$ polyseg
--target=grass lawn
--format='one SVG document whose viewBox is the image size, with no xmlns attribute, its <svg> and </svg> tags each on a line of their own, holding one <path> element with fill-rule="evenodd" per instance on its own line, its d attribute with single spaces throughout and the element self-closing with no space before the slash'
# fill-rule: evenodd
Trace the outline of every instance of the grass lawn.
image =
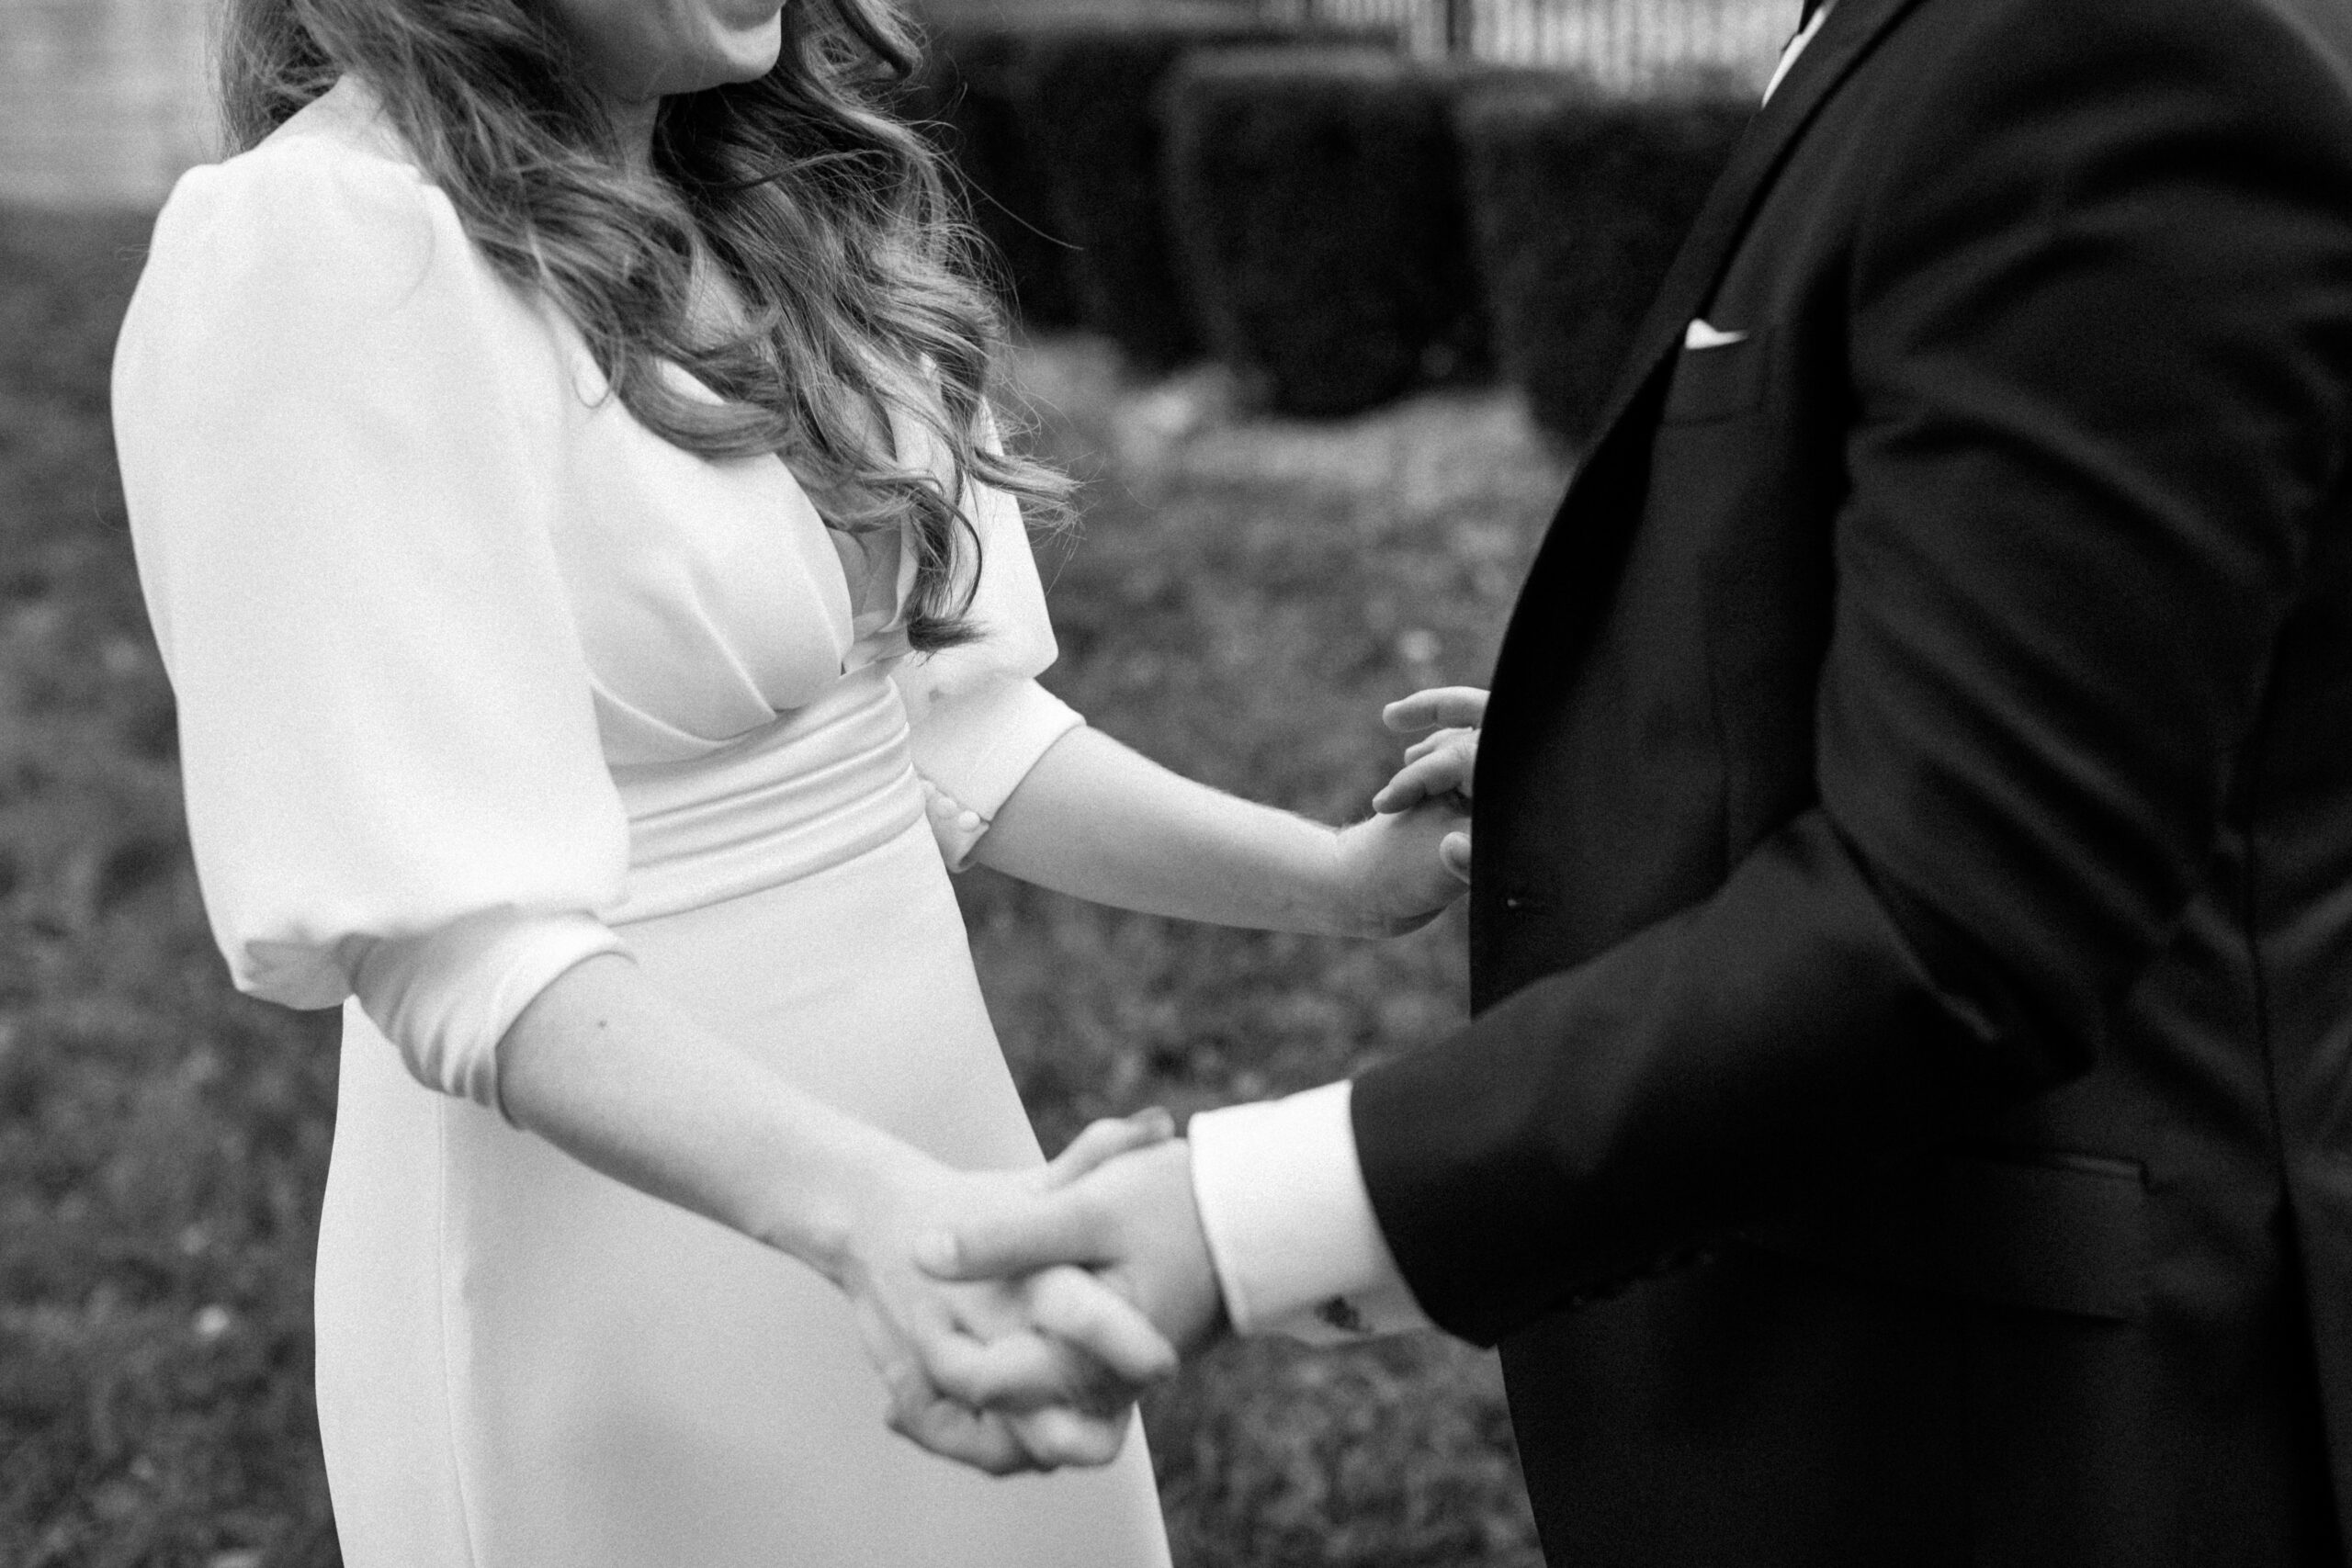
<svg viewBox="0 0 2352 1568">
<path fill-rule="evenodd" d="M 333 1016 L 286 1012 L 232 994 L 204 926 L 179 818 L 170 696 L 138 603 L 106 417 L 106 365 L 145 221 L 0 211 L 0 1562 L 22 1567 L 307 1568 L 337 1561 L 311 1404 L 310 1263 L 334 1108 Z M 1046 548 L 1063 660 L 1047 680 L 1102 728 L 1186 773 L 1331 818 L 1359 812 L 1396 753 L 1378 704 L 1426 682 L 1476 680 L 1488 664 L 1511 591 L 1565 472 L 1496 395 L 1434 397 L 1340 426 L 1286 425 L 1232 418 L 1214 377 L 1130 387 L 1099 347 L 1072 340 L 1027 349 L 1022 377 L 1040 405 L 1035 442 L 1088 479 L 1084 530 Z M 1182 1111 L 1318 1082 L 1374 1055 L 1431 1039 L 1462 1012 L 1459 917 L 1391 943 L 1349 943 L 1194 928 L 1104 911 L 976 871 L 959 884 L 992 1009 L 1042 1138 L 1054 1148 L 1091 1117 L 1159 1100 Z M 1326 1355 L 1274 1345 L 1227 1346 L 1146 1408 L 1178 1563 L 1280 1568 L 1538 1563 L 1492 1359 L 1430 1335 Z"/>
</svg>

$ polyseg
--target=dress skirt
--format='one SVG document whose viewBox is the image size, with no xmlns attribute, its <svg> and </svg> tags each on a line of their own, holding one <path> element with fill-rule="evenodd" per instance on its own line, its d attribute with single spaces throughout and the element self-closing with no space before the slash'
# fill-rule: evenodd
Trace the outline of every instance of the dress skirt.
<svg viewBox="0 0 2352 1568">
<path fill-rule="evenodd" d="M 357 1006 L 346 1004 L 338 1111 L 317 1269 L 318 1409 L 342 1549 L 352 1568 L 1141 1568 L 1169 1561 L 1141 1430 L 1107 1469 L 994 1480 L 926 1454 L 884 1427 L 885 1398 L 841 1294 L 805 1265 L 593 1172 L 487 1110 L 422 1088 Z M 635 829 L 628 903 L 608 917 L 647 977 L 695 1017 L 800 1088 L 960 1168 L 1035 1166 L 1041 1156 L 983 1007 L 959 913 L 905 752 L 903 709 L 877 672 L 718 757 L 619 778 Z"/>
</svg>

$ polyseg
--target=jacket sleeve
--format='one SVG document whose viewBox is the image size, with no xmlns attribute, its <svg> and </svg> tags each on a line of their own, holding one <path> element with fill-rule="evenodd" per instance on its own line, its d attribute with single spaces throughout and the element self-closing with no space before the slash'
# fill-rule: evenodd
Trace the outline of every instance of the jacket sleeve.
<svg viewBox="0 0 2352 1568">
<path fill-rule="evenodd" d="M 1862 1160 L 1919 1147 L 1969 1112 L 2029 1097 L 2088 1068 L 2114 1010 L 2185 908 L 2223 817 L 2234 755 L 2258 723 L 2271 651 L 2317 528 L 2341 525 L 2352 399 L 2352 123 L 2335 81 L 2286 29 L 2252 27 L 2251 8 L 1995 1 L 1898 130 L 1849 262 L 1848 495 L 1834 521 L 1835 620 L 1816 686 L 1816 802 L 1745 855 L 1712 897 L 1502 1000 L 1454 1038 L 1364 1074 L 1352 1109 L 1369 1194 L 1412 1292 L 1442 1326 L 1485 1343 L 1784 1206 Z"/>
</svg>

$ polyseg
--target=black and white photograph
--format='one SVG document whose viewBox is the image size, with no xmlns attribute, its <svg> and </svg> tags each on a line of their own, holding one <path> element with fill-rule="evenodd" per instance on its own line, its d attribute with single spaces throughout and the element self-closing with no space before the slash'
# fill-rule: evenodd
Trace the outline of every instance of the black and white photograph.
<svg viewBox="0 0 2352 1568">
<path fill-rule="evenodd" d="M 0 1566 L 37 1568 L 2352 1568 L 2352 0 L 0 0 Z"/>
</svg>

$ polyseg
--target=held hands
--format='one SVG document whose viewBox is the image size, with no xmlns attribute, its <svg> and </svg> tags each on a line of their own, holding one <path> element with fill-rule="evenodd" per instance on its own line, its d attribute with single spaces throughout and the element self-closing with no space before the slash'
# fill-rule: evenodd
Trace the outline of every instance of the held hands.
<svg viewBox="0 0 2352 1568">
<path fill-rule="evenodd" d="M 1453 804 L 1462 818 L 1455 829 L 1445 832 L 1437 849 L 1444 868 L 1465 885 L 1471 877 L 1471 834 L 1465 814 L 1473 786 L 1479 731 L 1487 702 L 1487 692 L 1471 686 L 1427 689 L 1386 705 L 1382 716 L 1388 728 L 1406 735 L 1430 731 L 1406 751 L 1404 765 L 1374 798 L 1374 810 L 1384 815 L 1419 812 L 1432 802 Z"/>
<path fill-rule="evenodd" d="M 1409 734 L 1433 730 L 1408 750 L 1403 766 L 1374 798 L 1374 817 L 1340 832 L 1340 881 L 1351 902 L 1341 927 L 1361 934 L 1395 934 L 1421 926 L 1458 897 L 1470 878 L 1469 807 L 1479 724 L 1487 694 L 1475 688 L 1429 689 L 1389 705 L 1383 714 L 1390 729 Z"/>
<path fill-rule="evenodd" d="M 914 1161 L 853 1227 L 836 1278 L 850 1298 L 864 1343 L 890 1393 L 890 1427 L 935 1453 L 996 1474 L 1108 1462 L 1122 1447 L 1136 1393 L 1174 1371 L 1175 1350 L 1143 1314 L 1098 1276 L 1053 1258 L 1018 1268 L 969 1271 L 958 1284 L 925 1272 L 916 1259 L 943 1235 L 1019 1235 L 1023 1215 L 1055 1211 L 1054 1199 L 1084 1175 L 1130 1151 L 1168 1146 L 1174 1128 L 1166 1112 L 1156 1108 L 1125 1120 L 1096 1122 L 1044 1169 L 1019 1173 L 969 1173 Z"/>
<path fill-rule="evenodd" d="M 1229 1325 L 1193 1196 L 1189 1144 L 1169 1137 L 1121 1152 L 1066 1183 L 928 1236 L 919 1244 L 918 1258 L 924 1269 L 941 1280 L 980 1281 L 1075 1265 L 1090 1270 L 1146 1313 L 1167 1345 L 1189 1356 L 1222 1337 Z M 1097 1122 L 1080 1141 L 1102 1134 L 1106 1144 L 1119 1122 Z"/>
</svg>

